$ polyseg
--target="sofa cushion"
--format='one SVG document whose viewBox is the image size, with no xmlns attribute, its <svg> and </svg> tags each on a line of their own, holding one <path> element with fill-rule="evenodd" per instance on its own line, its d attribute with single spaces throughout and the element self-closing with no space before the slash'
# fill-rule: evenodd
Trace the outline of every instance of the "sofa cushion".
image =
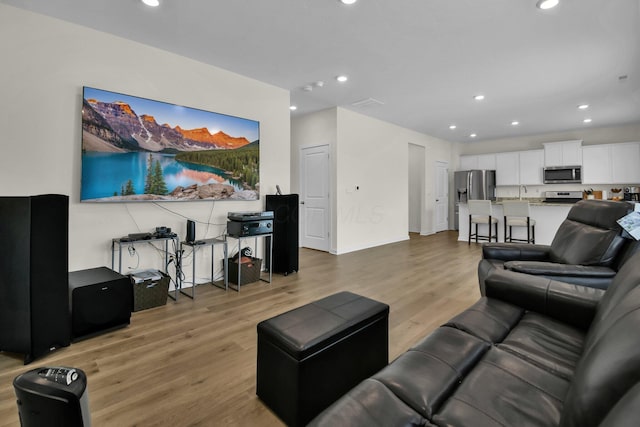
<svg viewBox="0 0 640 427">
<path fill-rule="evenodd" d="M 432 421 L 437 425 L 486 427 L 493 426 L 516 426 L 520 427 L 533 426 L 557 426 L 561 413 L 563 400 L 569 386 L 568 381 L 499 348 L 493 347 L 485 355 L 434 417 Z"/>
<path fill-rule="evenodd" d="M 519 321 L 526 310 L 519 307 L 494 299 L 483 297 L 472 306 L 448 321 L 446 325 L 466 332 L 490 343 L 501 342 Z"/>
<path fill-rule="evenodd" d="M 566 399 L 561 425 L 567 427 L 586 427 L 597 426 L 614 405 L 632 387 L 640 381 L 640 342 L 638 338 L 640 326 L 640 252 L 624 265 L 601 300 L 598 310 L 586 338 L 582 357 L 577 365 L 571 387 Z"/>
<path fill-rule="evenodd" d="M 405 426 L 409 427 L 416 426 L 433 426 L 429 422 L 395 396 L 391 391 L 378 381 L 373 379 L 366 379 L 339 400 L 333 404 L 307 425 L 316 427 L 355 426 Z"/>
<path fill-rule="evenodd" d="M 621 237 L 621 229 L 616 220 L 627 214 L 630 209 L 629 204 L 622 202 L 617 202 L 585 200 L 578 203 L 569 211 L 568 215 L 559 228 L 552 242 L 549 255 L 550 261 L 565 264 L 610 266 L 624 243 L 625 239 Z"/>
<path fill-rule="evenodd" d="M 575 367 L 582 353 L 585 336 L 584 332 L 568 325 L 537 313 L 530 312 L 525 314 L 518 324 L 499 346 L 502 349 L 508 351 L 568 380 L 572 379 Z"/>
<path fill-rule="evenodd" d="M 430 419 L 435 412 L 489 348 L 490 344 L 466 333 L 450 327 L 440 327 L 435 331 L 374 376 L 373 378 L 386 385 L 393 393 L 423 416 Z"/>
</svg>

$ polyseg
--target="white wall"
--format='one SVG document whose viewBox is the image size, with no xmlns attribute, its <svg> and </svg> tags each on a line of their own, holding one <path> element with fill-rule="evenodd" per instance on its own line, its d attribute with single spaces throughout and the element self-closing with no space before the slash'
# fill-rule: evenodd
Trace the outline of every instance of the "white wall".
<svg viewBox="0 0 640 427">
<path fill-rule="evenodd" d="M 335 254 L 336 244 L 336 202 L 335 193 L 336 154 L 335 152 L 337 136 L 337 108 L 331 108 L 291 119 L 291 187 L 293 193 L 300 193 L 300 162 L 302 149 L 317 146 L 328 145 L 330 152 L 330 169 L 329 173 L 330 185 L 330 234 L 330 251 Z M 304 217 L 300 214 L 300 230 L 304 230 Z"/>
<path fill-rule="evenodd" d="M 292 153 L 299 152 L 299 147 L 327 144 L 331 146 L 331 173 L 333 177 L 331 202 L 332 208 L 331 253 L 338 254 L 408 239 L 408 143 L 425 146 L 425 211 L 423 217 L 423 234 L 433 233 L 433 193 L 435 178 L 435 160 L 451 161 L 452 156 L 450 143 L 341 108 L 333 108 L 292 120 Z M 297 185 L 299 178 L 298 166 L 292 164 L 292 189 Z"/>
<path fill-rule="evenodd" d="M 80 187 L 81 122 L 82 86 L 89 86 L 261 121 L 261 157 L 260 180 L 262 196 L 275 192 L 276 183 L 288 192 L 290 179 L 290 119 L 288 91 L 170 53 L 93 30 L 0 4 L 0 94 L 0 121 L 2 152 L 0 163 L 0 196 L 18 196 L 60 192 L 70 196 L 70 212 L 69 269 L 74 270 L 111 264 L 111 238 L 139 231 L 153 231 L 157 225 L 169 226 L 185 238 L 185 216 L 198 221 L 216 223 L 211 226 L 197 225 L 197 238 L 217 236 L 224 231 L 227 211 L 262 210 L 265 200 L 250 202 L 178 202 L 157 204 L 139 203 L 95 204 L 79 203 Z M 197 275 L 207 277 L 208 254 Z M 127 254 L 125 268 L 137 262 Z M 160 256 L 152 251 L 150 255 L 152 261 Z"/>
</svg>

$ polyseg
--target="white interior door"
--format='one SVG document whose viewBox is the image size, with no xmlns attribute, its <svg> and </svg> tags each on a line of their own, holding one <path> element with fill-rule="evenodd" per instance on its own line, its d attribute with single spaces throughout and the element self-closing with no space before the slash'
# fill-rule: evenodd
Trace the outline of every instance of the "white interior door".
<svg viewBox="0 0 640 427">
<path fill-rule="evenodd" d="M 435 195 L 436 195 L 435 201 L 434 230 L 436 232 L 443 231 L 448 229 L 448 212 L 449 208 L 448 187 L 448 162 L 436 161 Z"/>
<path fill-rule="evenodd" d="M 301 240 L 302 246 L 318 250 L 329 251 L 330 245 L 330 215 L 329 202 L 330 198 L 329 171 L 329 145 L 301 149 L 301 163 L 300 167 L 301 183 L 301 210 L 302 225 Z"/>
</svg>

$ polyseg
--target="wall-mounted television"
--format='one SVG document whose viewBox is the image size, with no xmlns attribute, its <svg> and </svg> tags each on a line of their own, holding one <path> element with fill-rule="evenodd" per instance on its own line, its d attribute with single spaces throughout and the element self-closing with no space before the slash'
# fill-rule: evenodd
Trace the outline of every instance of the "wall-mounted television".
<svg viewBox="0 0 640 427">
<path fill-rule="evenodd" d="M 251 120 L 84 86 L 82 114 L 82 169 L 81 202 L 120 202 L 218 200 L 259 200 L 259 122 Z"/>
</svg>

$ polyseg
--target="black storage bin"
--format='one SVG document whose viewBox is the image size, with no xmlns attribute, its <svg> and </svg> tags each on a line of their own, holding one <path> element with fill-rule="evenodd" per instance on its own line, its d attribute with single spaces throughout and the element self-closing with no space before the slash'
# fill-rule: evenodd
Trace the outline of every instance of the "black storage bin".
<svg viewBox="0 0 640 427">
<path fill-rule="evenodd" d="M 170 278 L 166 273 L 160 271 L 158 273 L 161 275 L 161 279 L 148 279 L 135 283 L 134 278 L 135 274 L 130 275 L 133 288 L 133 311 L 135 312 L 156 307 L 165 305 L 167 301 Z"/>
<path fill-rule="evenodd" d="M 240 274 L 241 283 L 238 283 L 238 260 L 230 258 L 228 260 L 228 269 L 229 267 L 228 278 L 229 282 L 239 285 L 244 285 L 258 281 L 260 279 L 262 259 L 251 257 L 251 262 L 243 262 L 239 264 L 241 269 Z"/>
</svg>

